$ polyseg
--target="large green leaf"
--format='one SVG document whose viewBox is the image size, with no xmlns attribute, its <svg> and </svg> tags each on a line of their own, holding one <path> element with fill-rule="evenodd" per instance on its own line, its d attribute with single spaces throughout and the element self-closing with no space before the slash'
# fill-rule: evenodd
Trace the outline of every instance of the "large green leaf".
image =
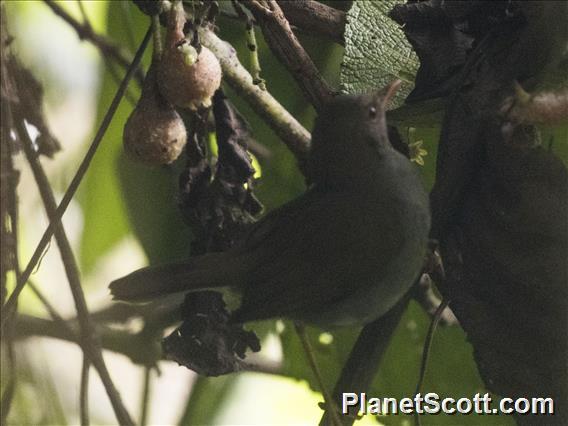
<svg viewBox="0 0 568 426">
<path fill-rule="evenodd" d="M 395 78 L 399 78 L 404 81 L 401 89 L 395 98 L 393 105 L 398 107 L 413 87 L 414 77 L 418 68 L 418 60 L 403 32 L 396 23 L 386 15 L 394 5 L 403 1 L 397 0 L 384 0 L 382 1 L 360 1 L 354 2 L 347 15 L 347 22 L 345 30 L 345 54 L 341 69 L 341 81 L 343 90 L 349 93 L 363 92 L 383 87 Z"/>
<path fill-rule="evenodd" d="M 84 211 L 85 225 L 81 245 L 80 257 L 82 268 L 87 272 L 94 267 L 99 257 L 131 232 L 120 187 L 117 170 L 117 159 L 122 150 L 122 127 L 132 108 L 127 100 L 123 99 L 93 160 L 79 191 L 78 199 Z M 138 43 L 142 39 L 148 25 L 148 18 L 133 10 L 131 27 L 125 22 L 121 2 L 110 2 L 107 14 L 107 34 L 119 46 L 124 46 L 131 30 Z M 118 83 L 106 67 L 100 90 L 96 123 L 100 123 L 110 104 L 117 90 Z M 130 82 L 130 93 L 137 93 L 138 89 L 135 82 Z M 125 71 L 114 64 L 115 71 L 122 77 Z M 109 61 L 106 57 L 102 61 Z"/>
</svg>

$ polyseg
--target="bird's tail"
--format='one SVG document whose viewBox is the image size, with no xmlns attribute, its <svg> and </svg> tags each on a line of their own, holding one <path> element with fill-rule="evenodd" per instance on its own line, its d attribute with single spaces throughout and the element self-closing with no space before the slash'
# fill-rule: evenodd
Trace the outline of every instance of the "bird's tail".
<svg viewBox="0 0 568 426">
<path fill-rule="evenodd" d="M 113 299 L 122 301 L 141 302 L 150 300 L 173 293 L 205 290 L 205 289 L 237 286 L 240 280 L 239 265 L 236 259 L 226 252 L 224 253 L 212 253 L 192 258 L 183 262 L 142 268 L 112 282 L 109 286 Z"/>
</svg>

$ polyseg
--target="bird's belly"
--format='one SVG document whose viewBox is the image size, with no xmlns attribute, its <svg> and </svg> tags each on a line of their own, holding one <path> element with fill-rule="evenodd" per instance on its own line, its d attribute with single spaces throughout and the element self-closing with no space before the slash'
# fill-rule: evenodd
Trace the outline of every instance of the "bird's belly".
<svg viewBox="0 0 568 426">
<path fill-rule="evenodd" d="M 358 326 L 366 324 L 386 314 L 407 292 L 415 281 L 421 269 L 424 256 L 425 245 L 421 242 L 408 242 L 402 247 L 399 255 L 389 264 L 387 268 L 379 271 L 357 290 L 342 300 L 324 307 L 323 309 L 306 316 L 305 321 L 324 328 L 347 326 Z"/>
</svg>

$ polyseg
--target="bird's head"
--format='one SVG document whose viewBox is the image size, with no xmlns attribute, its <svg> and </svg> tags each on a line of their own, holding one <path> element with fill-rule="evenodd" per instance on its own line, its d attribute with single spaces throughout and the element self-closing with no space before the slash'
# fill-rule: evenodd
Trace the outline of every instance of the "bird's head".
<svg viewBox="0 0 568 426">
<path fill-rule="evenodd" d="M 312 136 L 312 147 L 310 155 L 310 174 L 313 181 L 347 179 L 354 176 L 364 175 L 376 168 L 385 152 L 393 149 L 388 139 L 385 111 L 389 102 L 400 85 L 400 80 L 396 80 L 382 90 L 370 93 L 357 95 L 340 95 L 331 100 L 322 110 L 316 120 Z"/>
</svg>

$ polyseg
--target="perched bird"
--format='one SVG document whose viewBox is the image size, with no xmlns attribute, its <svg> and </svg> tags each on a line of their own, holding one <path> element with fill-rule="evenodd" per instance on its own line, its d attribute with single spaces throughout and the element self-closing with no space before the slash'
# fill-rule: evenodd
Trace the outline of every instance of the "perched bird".
<svg viewBox="0 0 568 426">
<path fill-rule="evenodd" d="M 409 160 L 393 148 L 388 139 L 384 107 L 398 86 L 396 81 L 381 92 L 362 95 L 340 95 L 331 100 L 317 118 L 312 137 L 312 148 L 308 164 L 308 171 L 312 184 L 302 196 L 271 212 L 254 225 L 239 244 L 226 252 L 205 254 L 180 263 L 143 268 L 111 283 L 110 290 L 115 299 L 125 301 L 145 301 L 171 293 L 230 288 L 241 293 L 241 306 L 233 312 L 233 321 L 240 322 L 280 317 L 306 322 L 325 327 L 366 324 L 385 314 L 407 291 L 420 272 L 426 248 L 430 222 L 429 201 L 417 172 Z"/>
</svg>

